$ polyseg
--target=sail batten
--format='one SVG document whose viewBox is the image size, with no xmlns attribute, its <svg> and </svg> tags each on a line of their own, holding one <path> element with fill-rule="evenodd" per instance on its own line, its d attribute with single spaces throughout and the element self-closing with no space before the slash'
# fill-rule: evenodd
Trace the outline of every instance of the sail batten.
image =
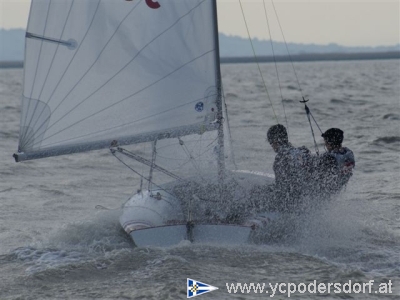
<svg viewBox="0 0 400 300">
<path fill-rule="evenodd" d="M 216 131 L 217 125 L 211 123 L 217 118 L 220 77 L 217 64 L 218 47 L 215 43 L 215 23 L 212 0 L 158 0 L 159 8 L 149 7 L 146 1 L 85 0 L 56 2 L 49 0 L 33 0 L 26 37 L 26 48 L 19 151 L 30 157 L 37 157 L 41 153 L 68 153 L 83 152 L 79 149 L 98 149 L 99 145 L 109 147 L 109 141 L 122 138 L 131 143 L 152 140 L 156 131 L 158 135 L 168 135 L 177 128 L 188 129 L 179 132 L 197 133 L 200 127 Z M 133 138 L 138 136 L 150 138 Z"/>
</svg>

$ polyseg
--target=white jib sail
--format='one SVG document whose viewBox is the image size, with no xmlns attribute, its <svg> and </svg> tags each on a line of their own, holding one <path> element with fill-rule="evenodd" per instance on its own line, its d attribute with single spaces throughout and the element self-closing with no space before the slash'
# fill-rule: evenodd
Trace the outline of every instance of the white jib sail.
<svg viewBox="0 0 400 300">
<path fill-rule="evenodd" d="M 108 147 L 113 140 L 117 140 L 120 145 L 129 144 L 217 129 L 216 120 L 219 78 L 218 51 L 215 38 L 216 22 L 213 0 L 131 0 L 65 0 L 61 1 L 33 0 L 27 29 L 24 79 L 18 160 L 31 159 Z"/>
</svg>

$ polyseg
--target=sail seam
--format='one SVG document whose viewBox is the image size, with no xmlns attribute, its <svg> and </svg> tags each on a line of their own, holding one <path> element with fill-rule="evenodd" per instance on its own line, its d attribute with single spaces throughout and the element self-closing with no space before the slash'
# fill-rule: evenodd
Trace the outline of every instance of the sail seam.
<svg viewBox="0 0 400 300">
<path fill-rule="evenodd" d="M 42 39 L 41 42 L 39 52 L 34 75 L 31 90 L 29 99 L 30 98 L 32 98 L 33 93 L 35 85 L 37 75 L 39 64 L 41 60 L 41 56 L 43 44 L 44 41 Z M 51 2 L 50 0 L 49 3 L 47 11 L 46 18 L 43 31 L 43 36 L 45 35 L 47 27 L 47 22 L 50 10 Z M 22 142 L 25 138 L 27 133 L 29 132 L 28 128 L 27 128 L 24 133 L 20 140 L 22 145 L 20 146 L 24 146 L 28 144 L 28 143 L 23 144 Z M 27 122 L 29 110 L 31 102 L 29 100 L 27 111 L 24 122 L 23 121 L 24 127 Z"/>
<path fill-rule="evenodd" d="M 134 59 L 138 57 L 141 52 L 157 39 L 176 25 L 180 21 L 194 10 L 200 6 L 206 0 L 204 0 L 191 9 L 185 14 L 179 18 L 170 26 L 154 38 L 138 51 L 138 53 L 122 68 L 115 74 L 104 83 L 100 87 L 87 97 L 62 116 L 46 129 L 48 130 L 56 124 L 73 111 L 96 93 L 116 76 L 121 72 L 134 61 Z M 108 41 L 93 64 L 91 66 L 61 101 L 57 106 L 52 112 L 53 113 L 58 109 L 63 102 L 81 81 L 84 77 L 91 69 L 98 60 L 106 47 L 118 30 L 122 23 L 128 16 L 133 10 L 133 8 L 128 15 L 124 18 L 118 26 L 117 29 Z M 43 125 L 47 120 L 45 120 L 39 128 L 38 131 Z M 124 100 L 117 102 L 110 107 L 123 101 Z M 73 124 L 73 125 L 77 124 L 78 123 Z M 137 4 L 135 7 L 136 8 Z"/>
<path fill-rule="evenodd" d="M 49 104 L 54 94 L 65 75 L 69 69 L 69 68 L 74 60 L 75 57 L 79 51 L 89 32 L 92 26 L 98 10 L 100 5 L 101 0 L 99 0 L 96 9 L 94 13 L 90 24 L 82 40 L 79 44 L 77 49 L 74 54 L 65 70 L 60 78 L 53 91 L 49 97 L 47 102 L 45 104 Z M 32 135 L 30 139 L 32 139 L 36 133 L 40 131 L 42 127 L 46 123 L 49 118 L 47 118 Z M 44 109 L 42 109 L 42 110 L 32 127 L 34 128 L 42 115 L 44 111 Z M 25 144 L 29 144 L 30 140 L 25 143 Z"/>
<path fill-rule="evenodd" d="M 58 105 L 56 106 L 52 112 L 53 114 L 59 108 L 64 101 L 71 93 L 81 82 L 83 79 L 89 72 L 97 62 L 100 58 L 102 54 L 109 44 L 115 35 L 119 30 L 119 29 L 123 23 L 130 15 L 139 4 L 139 3 L 134 7 L 133 7 L 131 11 L 124 17 L 117 27 L 114 32 L 108 40 L 93 63 L 91 65 L 88 70 L 85 71 L 85 72 L 72 88 L 71 88 Z M 49 129 L 57 123 L 67 115 L 78 106 L 86 100 L 92 96 L 92 93 L 90 96 L 85 99 L 63 116 L 52 124 L 48 129 Z M 124 68 L 127 66 L 126 64 Z"/>
<path fill-rule="evenodd" d="M 102 133 L 110 130 L 114 130 L 118 128 L 123 128 L 124 126 L 131 125 L 137 122 L 138 122 L 154 117 L 158 116 L 164 113 L 166 113 L 185 106 L 190 104 L 198 102 L 200 100 L 202 100 L 202 98 L 198 99 L 196 99 L 186 103 L 180 105 L 149 116 L 139 119 L 135 120 L 131 122 L 120 125 L 110 128 L 98 131 L 97 132 L 93 132 L 83 135 L 73 138 L 65 140 L 63 140 L 63 142 L 70 141 L 75 139 L 79 139 L 87 136 Z M 52 144 L 48 144 L 50 145 L 45 145 L 47 146 L 54 145 Z"/>
<path fill-rule="evenodd" d="M 39 95 L 38 97 L 38 101 L 40 99 L 44 88 L 47 82 L 48 77 L 52 68 L 55 57 L 57 55 L 60 44 L 57 44 L 56 51 L 55 51 L 53 56 L 47 73 Z M 66 19 L 60 36 L 60 40 L 61 40 L 64 34 L 65 29 L 75 0 L 72 1 L 72 2 Z M 40 102 L 37 102 L 35 106 L 35 108 L 31 116 L 31 118 L 28 124 L 27 128 L 31 127 L 30 126 L 37 109 L 38 103 Z"/>
<path fill-rule="evenodd" d="M 142 92 L 152 86 L 163 80 L 172 74 L 176 72 L 184 67 L 189 64 L 206 55 L 215 50 L 213 49 L 197 57 L 186 63 L 181 66 L 163 77 L 149 85 L 124 98 L 101 110 L 96 112 L 91 115 L 86 117 L 55 133 L 45 138 L 40 142 L 42 142 L 78 124 L 98 114 L 103 112 L 108 109 L 109 109 L 118 104 Z M 33 146 L 37 145 L 37 141 Z"/>
</svg>

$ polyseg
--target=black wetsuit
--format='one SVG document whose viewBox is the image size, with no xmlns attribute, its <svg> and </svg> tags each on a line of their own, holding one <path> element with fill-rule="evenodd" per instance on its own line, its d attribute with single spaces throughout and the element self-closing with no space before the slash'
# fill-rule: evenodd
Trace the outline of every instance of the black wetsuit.
<svg viewBox="0 0 400 300">
<path fill-rule="evenodd" d="M 289 144 L 281 146 L 278 151 L 275 159 L 273 167 L 275 175 L 275 179 L 273 207 L 270 209 L 281 211 L 289 211 L 289 212 L 297 210 L 301 205 L 302 199 L 305 195 L 307 191 L 306 184 L 309 180 L 311 158 L 309 150 L 304 147 L 296 148 Z"/>
</svg>

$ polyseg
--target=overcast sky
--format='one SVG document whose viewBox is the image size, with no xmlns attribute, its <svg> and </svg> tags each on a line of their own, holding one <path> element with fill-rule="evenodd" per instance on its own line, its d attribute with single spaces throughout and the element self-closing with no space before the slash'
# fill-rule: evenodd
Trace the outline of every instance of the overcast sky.
<svg viewBox="0 0 400 300">
<path fill-rule="evenodd" d="M 287 42 L 324 44 L 335 43 L 347 46 L 367 46 L 392 45 L 400 43 L 400 0 L 273 0 Z M 265 1 L 273 40 L 283 41 L 272 3 L 272 0 L 241 0 L 251 36 L 263 39 L 269 38 L 268 29 L 264 9 L 263 1 Z M 218 0 L 219 31 L 231 35 L 248 36 L 242 15 L 239 0 Z M 0 0 L 0 28 L 25 28 L 29 11 L 30 0 Z"/>
</svg>

